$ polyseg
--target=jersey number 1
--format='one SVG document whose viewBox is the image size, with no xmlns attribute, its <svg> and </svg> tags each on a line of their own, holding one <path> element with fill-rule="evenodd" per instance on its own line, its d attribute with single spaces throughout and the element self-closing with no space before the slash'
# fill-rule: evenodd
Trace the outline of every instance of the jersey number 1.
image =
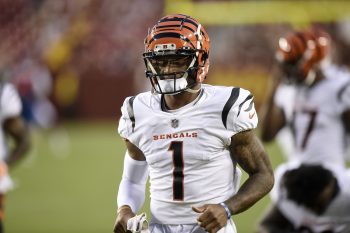
<svg viewBox="0 0 350 233">
<path fill-rule="evenodd" d="M 176 200 L 183 200 L 184 198 L 184 170 L 183 149 L 183 142 L 181 141 L 172 141 L 170 145 L 168 151 L 173 151 L 172 158 L 174 167 L 173 174 L 173 199 Z"/>
</svg>

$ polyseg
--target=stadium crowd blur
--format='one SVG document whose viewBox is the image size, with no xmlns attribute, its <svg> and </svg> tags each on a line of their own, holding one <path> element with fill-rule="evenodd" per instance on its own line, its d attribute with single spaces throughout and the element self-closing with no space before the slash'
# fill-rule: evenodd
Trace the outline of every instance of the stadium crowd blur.
<svg viewBox="0 0 350 233">
<path fill-rule="evenodd" d="M 44 127 L 50 127 L 58 119 L 76 118 L 91 119 L 117 119 L 122 99 L 126 96 L 150 88 L 144 74 L 142 55 L 144 48 L 139 42 L 146 34 L 145 29 L 163 14 L 165 1 L 161 0 L 153 0 L 151 4 L 146 4 L 146 0 L 123 1 L 119 0 L 62 0 L 58 1 L 42 0 L 0 0 L 0 65 L 2 76 L 16 84 L 23 101 L 26 118 Z M 212 84 L 237 85 L 250 89 L 255 95 L 258 109 L 263 100 L 266 81 L 273 64 L 276 42 L 279 37 L 293 28 L 288 24 L 251 24 L 234 26 L 206 26 L 212 39 L 211 70 L 207 82 Z M 336 52 L 334 58 L 337 64 L 350 65 L 350 21 L 315 24 L 328 32 L 334 40 L 333 47 Z"/>
</svg>

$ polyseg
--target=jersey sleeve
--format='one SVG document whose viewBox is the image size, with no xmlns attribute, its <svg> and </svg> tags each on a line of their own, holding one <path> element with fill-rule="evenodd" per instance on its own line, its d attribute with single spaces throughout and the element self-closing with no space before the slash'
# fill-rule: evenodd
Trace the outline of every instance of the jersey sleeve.
<svg viewBox="0 0 350 233">
<path fill-rule="evenodd" d="M 234 134 L 247 130 L 256 128 L 258 123 L 258 117 L 255 109 L 254 102 L 254 98 L 252 94 L 248 91 L 244 89 L 240 88 L 235 90 L 239 92 L 236 100 L 228 115 L 227 124 L 227 130 L 231 131 Z"/>
<path fill-rule="evenodd" d="M 122 114 L 119 121 L 118 129 L 118 133 L 119 133 L 121 137 L 128 139 L 130 137 L 134 130 L 135 124 L 135 120 L 134 116 L 133 105 L 134 97 L 127 97 L 124 102 L 121 108 L 121 112 Z"/>
<path fill-rule="evenodd" d="M 3 86 L 3 88 L 1 96 L 1 111 L 4 118 L 9 118 L 13 117 L 18 116 L 21 114 L 22 109 L 22 105 L 21 100 L 17 91 L 13 85 L 8 83 Z"/>
</svg>

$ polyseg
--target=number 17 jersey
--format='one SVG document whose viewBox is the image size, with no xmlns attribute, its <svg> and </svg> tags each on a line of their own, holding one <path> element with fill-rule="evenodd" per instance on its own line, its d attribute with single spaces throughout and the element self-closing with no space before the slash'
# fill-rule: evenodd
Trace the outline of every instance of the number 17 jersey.
<svg viewBox="0 0 350 233">
<path fill-rule="evenodd" d="M 325 70 L 325 78 L 311 87 L 305 86 L 296 87 L 280 86 L 276 94 L 275 100 L 277 105 L 283 109 L 288 123 L 293 134 L 294 144 L 294 152 L 291 158 L 299 161 L 303 163 L 322 164 L 330 168 L 339 166 L 345 168 L 345 150 L 348 145 L 346 139 L 348 135 L 342 120 L 342 113 L 350 110 L 350 76 L 348 72 L 339 71 L 334 67 L 329 67 Z M 285 99 L 286 91 L 290 91 L 289 99 Z"/>
<path fill-rule="evenodd" d="M 249 91 L 239 88 L 202 85 L 201 92 L 193 102 L 175 111 L 165 111 L 163 97 L 149 92 L 142 93 L 134 97 L 127 97 L 122 107 L 122 116 L 120 120 L 118 129 L 121 136 L 127 139 L 141 150 L 144 154 L 148 165 L 150 181 L 151 206 L 152 222 L 163 224 L 189 224 L 196 223 L 197 214 L 192 210 L 190 206 L 223 202 L 236 193 L 240 175 L 239 169 L 234 167 L 228 147 L 231 143 L 231 137 L 237 133 L 255 128 L 258 121 L 253 101 L 253 97 Z"/>
</svg>

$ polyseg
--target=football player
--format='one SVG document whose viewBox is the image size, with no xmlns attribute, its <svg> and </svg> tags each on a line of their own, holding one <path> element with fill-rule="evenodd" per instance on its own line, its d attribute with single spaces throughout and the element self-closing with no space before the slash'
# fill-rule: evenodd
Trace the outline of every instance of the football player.
<svg viewBox="0 0 350 233">
<path fill-rule="evenodd" d="M 291 168 L 283 175 L 282 182 L 283 185 L 275 188 L 281 189 L 279 193 L 283 193 L 276 204 L 278 206 L 266 216 L 261 224 L 262 232 L 274 232 L 278 233 L 295 232 L 309 232 L 313 233 L 326 232 L 350 232 L 350 169 L 345 173 L 341 171 L 332 172 L 320 165 L 302 165 Z"/>
<path fill-rule="evenodd" d="M 25 122 L 21 116 L 21 109 L 22 107 L 20 98 L 14 86 L 1 80 L 0 83 L 0 119 L 1 123 L 0 138 L 0 233 L 4 232 L 3 231 L 4 203 L 4 199 L 6 192 L 12 188 L 13 184 L 8 172 L 8 167 L 13 165 L 27 153 L 30 144 L 29 139 L 29 132 Z M 10 148 L 6 139 L 8 136 L 12 138 L 14 142 L 14 146 Z"/>
<path fill-rule="evenodd" d="M 145 185 L 148 175 L 150 180 L 151 205 L 150 232 L 158 233 L 182 232 L 195 233 L 208 232 L 237 232 L 231 216 L 245 211 L 270 191 L 274 182 L 273 175 L 269 160 L 261 143 L 254 132 L 258 120 L 253 101 L 253 95 L 247 90 L 237 87 L 213 86 L 202 84 L 208 72 L 209 64 L 210 39 L 204 27 L 195 19 L 186 15 L 176 14 L 162 17 L 150 31 L 145 39 L 145 51 L 143 55 L 146 68 L 146 75 L 153 87 L 152 91 L 126 98 L 122 107 L 122 114 L 119 124 L 119 133 L 125 140 L 127 151 L 125 156 L 123 176 L 118 191 L 118 209 L 114 232 L 124 232 L 128 229 L 138 229 L 142 232 L 142 227 L 133 227 L 136 219 L 144 219 L 144 214 L 132 219 L 143 204 L 145 192 Z M 240 171 L 236 163 L 250 176 L 238 190 Z"/>
<path fill-rule="evenodd" d="M 275 84 L 267 105 L 267 110 L 262 122 L 262 139 L 266 142 L 273 140 L 279 131 L 286 126 L 290 128 L 294 137 L 293 159 L 299 160 L 303 162 L 314 163 L 325 163 L 325 166 L 344 166 L 345 157 L 346 140 L 344 140 L 350 129 L 350 76 L 348 72 L 344 71 L 333 65 L 332 66 L 327 58 L 330 47 L 330 36 L 321 30 L 307 30 L 293 33 L 285 38 L 281 38 L 276 56 L 279 62 L 281 74 L 275 75 Z M 283 97 L 287 94 L 288 98 Z"/>
<path fill-rule="evenodd" d="M 326 168 L 336 172 L 345 171 L 346 167 L 345 153 L 346 141 L 350 131 L 350 76 L 348 72 L 333 65 L 329 62 L 328 56 L 330 48 L 330 38 L 328 34 L 318 29 L 311 29 L 303 31 L 296 31 L 285 37 L 280 38 L 276 57 L 278 61 L 279 71 L 274 77 L 271 93 L 262 122 L 262 139 L 266 142 L 272 141 L 282 129 L 289 127 L 293 140 L 289 142 L 293 146 L 289 156 L 289 162 L 281 165 L 275 171 L 276 187 L 271 193 L 273 201 L 277 202 L 281 197 L 279 189 L 281 177 L 291 167 L 299 166 L 303 164 L 311 164 L 322 165 Z M 271 211 L 275 210 L 274 206 Z"/>
</svg>

